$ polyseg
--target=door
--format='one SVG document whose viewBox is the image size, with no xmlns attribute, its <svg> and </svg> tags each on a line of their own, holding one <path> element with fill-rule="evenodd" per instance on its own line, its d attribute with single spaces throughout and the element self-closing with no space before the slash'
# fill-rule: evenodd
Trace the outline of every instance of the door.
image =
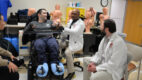
<svg viewBox="0 0 142 80">
<path fill-rule="evenodd" d="M 124 27 L 124 33 L 128 34 L 127 35 L 126 40 L 133 43 L 140 45 L 142 45 L 142 0 L 127 0 L 126 14 L 125 18 Z"/>
</svg>

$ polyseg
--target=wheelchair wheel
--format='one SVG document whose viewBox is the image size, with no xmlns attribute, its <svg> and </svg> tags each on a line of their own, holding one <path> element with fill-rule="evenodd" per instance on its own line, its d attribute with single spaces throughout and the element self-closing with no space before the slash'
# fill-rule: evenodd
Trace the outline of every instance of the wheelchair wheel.
<svg viewBox="0 0 142 80">
<path fill-rule="evenodd" d="M 31 69 L 28 69 L 28 80 L 33 80 L 34 78 L 33 73 Z"/>
<path fill-rule="evenodd" d="M 27 74 L 28 78 L 27 76 L 28 79 L 26 80 L 34 80 L 34 78 L 33 74 L 32 65 L 31 60 L 28 65 L 28 70 L 27 72 L 28 76 Z"/>
<path fill-rule="evenodd" d="M 60 80 L 64 80 L 64 74 L 60 76 L 59 79 Z"/>
</svg>

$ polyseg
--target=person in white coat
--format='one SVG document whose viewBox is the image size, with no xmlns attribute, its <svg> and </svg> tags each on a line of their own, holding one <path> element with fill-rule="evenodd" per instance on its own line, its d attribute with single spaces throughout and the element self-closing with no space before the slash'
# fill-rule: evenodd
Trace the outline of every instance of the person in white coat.
<svg viewBox="0 0 142 80">
<path fill-rule="evenodd" d="M 68 26 L 64 28 L 63 33 L 67 35 L 68 35 L 69 41 L 68 47 L 65 51 L 66 59 L 67 63 L 67 67 L 68 75 L 65 79 L 66 80 L 71 80 L 71 79 L 75 74 L 73 60 L 72 53 L 73 55 L 75 51 L 76 52 L 82 49 L 83 47 L 84 42 L 83 41 L 83 34 L 85 27 L 85 25 L 83 21 L 79 18 L 80 12 L 78 9 L 74 9 L 71 14 L 71 18 L 72 18 L 67 25 Z"/>
<path fill-rule="evenodd" d="M 121 78 L 122 78 L 124 74 L 124 70 L 126 66 L 125 64 L 127 63 L 127 49 L 126 45 L 124 41 L 120 36 L 116 34 L 116 26 L 115 22 L 111 19 L 108 19 L 104 21 L 104 31 L 106 34 L 104 38 L 102 40 L 99 46 L 99 49 L 93 57 L 84 57 L 83 62 L 84 60 L 84 69 L 83 80 L 121 80 Z M 92 75 L 91 73 L 92 71 Z"/>
</svg>

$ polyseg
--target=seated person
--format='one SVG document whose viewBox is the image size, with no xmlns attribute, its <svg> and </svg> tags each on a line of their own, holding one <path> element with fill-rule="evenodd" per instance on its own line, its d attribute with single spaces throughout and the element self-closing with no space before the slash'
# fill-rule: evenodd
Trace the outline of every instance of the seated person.
<svg viewBox="0 0 142 80">
<path fill-rule="evenodd" d="M 0 57 L 0 79 L 7 80 L 19 80 L 19 73 L 16 71 L 18 71 L 18 67 L 13 61 L 9 61 L 11 60 L 9 59 L 14 60 L 15 57 L 12 55 L 13 54 L 8 51 L 0 47 L 0 55 L 3 55 L 1 56 Z M 11 59 L 6 58 L 4 57 L 8 57 Z"/>
<path fill-rule="evenodd" d="M 73 59 L 72 53 L 73 54 L 78 51 L 82 50 L 84 41 L 83 40 L 83 34 L 85 27 L 85 25 L 83 21 L 79 18 L 80 12 L 78 9 L 73 9 L 75 10 L 72 10 L 71 14 L 71 18 L 66 28 L 65 26 L 63 30 L 63 35 L 64 35 L 68 36 L 68 40 L 69 40 L 68 46 L 65 51 L 67 66 L 68 75 L 67 76 L 65 79 L 66 80 L 71 80 L 75 74 Z"/>
<path fill-rule="evenodd" d="M 29 40 L 27 39 L 29 39 L 34 36 L 29 36 L 28 32 L 33 31 L 35 35 L 36 38 L 34 42 L 34 48 L 37 54 L 38 58 L 38 64 L 37 71 L 36 71 L 38 76 L 41 77 L 45 77 L 47 75 L 48 71 L 48 65 L 46 53 L 48 49 L 49 52 L 49 58 L 48 60 L 50 61 L 52 72 L 54 73 L 55 70 L 53 68 L 57 65 L 55 64 L 60 64 L 58 57 L 59 55 L 59 47 L 56 40 L 53 36 L 53 33 L 50 32 L 49 34 L 48 32 L 46 33 L 38 34 L 38 32 L 46 30 L 51 30 L 49 31 L 56 29 L 57 24 L 54 24 L 52 21 L 48 20 L 47 19 L 47 10 L 45 9 L 39 9 L 37 12 L 38 20 L 36 21 L 34 21 L 28 24 L 24 30 L 23 39 L 24 40 L 22 40 L 25 45 Z M 39 74 L 38 75 L 38 71 L 42 68 L 43 65 L 44 73 L 43 75 Z M 61 73 L 56 73 L 54 74 L 56 75 L 60 75 Z M 62 71 L 62 75 L 63 73 Z"/>
<path fill-rule="evenodd" d="M 124 70 L 126 66 L 125 65 L 127 61 L 127 47 L 124 41 L 120 36 L 116 34 L 116 26 L 115 22 L 111 19 L 108 19 L 104 21 L 104 30 L 103 30 L 106 34 L 104 38 L 102 40 L 99 46 L 99 49 L 97 53 L 92 57 L 85 57 L 83 61 L 84 61 L 84 72 L 83 76 L 84 74 L 83 80 L 121 80 L 121 78 L 122 78 L 124 74 Z M 92 74 L 90 73 L 93 72 Z"/>
<path fill-rule="evenodd" d="M 18 71 L 18 67 L 16 66 L 19 66 L 15 64 L 15 58 L 12 54 L 12 53 L 0 47 L 0 80 L 19 80 L 19 73 L 16 71 Z M 5 25 L 4 19 L 1 13 L 0 16 L 0 30 L 3 30 Z M 17 63 L 19 63 L 18 60 Z"/>
</svg>

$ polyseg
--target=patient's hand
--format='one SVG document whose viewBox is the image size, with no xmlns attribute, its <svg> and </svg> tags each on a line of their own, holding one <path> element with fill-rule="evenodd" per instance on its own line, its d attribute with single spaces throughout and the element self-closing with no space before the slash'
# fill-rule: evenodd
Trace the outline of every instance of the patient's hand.
<svg viewBox="0 0 142 80">
<path fill-rule="evenodd" d="M 52 26 L 54 26 L 58 27 L 62 26 L 61 21 L 60 22 L 58 18 L 57 20 L 54 20 Z"/>
<path fill-rule="evenodd" d="M 87 70 L 90 72 L 96 72 L 96 65 L 94 63 L 90 63 L 88 66 Z"/>
<path fill-rule="evenodd" d="M 53 21 L 52 27 L 53 26 L 59 27 L 59 25 L 60 23 L 56 21 Z"/>
</svg>

